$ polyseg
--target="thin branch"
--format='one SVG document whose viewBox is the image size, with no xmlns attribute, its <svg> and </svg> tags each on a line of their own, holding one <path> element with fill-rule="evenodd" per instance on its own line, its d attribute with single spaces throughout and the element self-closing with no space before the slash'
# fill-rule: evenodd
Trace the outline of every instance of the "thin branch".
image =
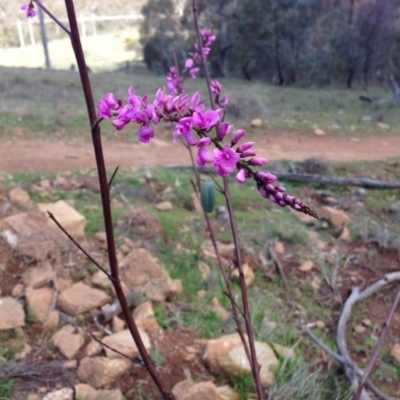
<svg viewBox="0 0 400 400">
<path fill-rule="evenodd" d="M 70 36 L 71 36 L 71 32 L 53 15 L 41 2 L 34 0 L 32 1 L 37 4 L 55 23 L 67 34 Z"/>
<path fill-rule="evenodd" d="M 68 238 L 92 263 L 104 273 L 105 273 L 108 278 L 111 281 L 113 281 L 113 277 L 91 256 L 76 240 L 72 237 L 58 221 L 51 212 L 47 211 L 47 213 L 49 217 Z"/>
<path fill-rule="evenodd" d="M 114 179 L 119 169 L 119 166 L 117 166 L 114 171 L 108 183 L 109 191 L 111 188 L 111 186 Z"/>
</svg>

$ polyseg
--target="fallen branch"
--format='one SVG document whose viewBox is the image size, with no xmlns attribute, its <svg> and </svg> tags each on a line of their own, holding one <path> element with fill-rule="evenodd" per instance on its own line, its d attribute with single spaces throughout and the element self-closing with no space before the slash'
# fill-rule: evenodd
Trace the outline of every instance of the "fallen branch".
<svg viewBox="0 0 400 400">
<path fill-rule="evenodd" d="M 358 386 L 359 378 L 364 377 L 366 386 L 377 396 L 381 399 L 386 400 L 391 400 L 391 398 L 382 392 L 370 381 L 365 378 L 364 373 L 351 358 L 347 346 L 345 336 L 347 323 L 350 317 L 353 305 L 358 301 L 367 298 L 388 284 L 398 281 L 400 281 L 400 271 L 387 274 L 382 278 L 372 284 L 360 292 L 359 287 L 354 287 L 350 295 L 346 301 L 339 319 L 337 330 L 337 343 L 340 354 L 335 353 L 319 340 L 315 337 L 307 326 L 303 326 L 303 330 L 317 346 L 321 348 L 337 361 L 343 364 L 346 376 L 351 383 L 354 392 Z M 359 400 L 370 400 L 370 396 L 363 388 L 359 394 Z"/>
<path fill-rule="evenodd" d="M 274 171 L 270 171 L 271 173 L 276 175 L 281 179 L 290 182 L 296 182 L 315 183 L 333 186 L 353 186 L 374 189 L 400 189 L 400 182 L 396 181 L 392 182 L 362 177 L 346 178 L 336 178 L 324 175 L 313 174 L 286 173 Z M 178 169 L 182 170 L 191 169 L 192 167 L 188 165 L 170 165 L 165 167 L 168 169 Z M 209 167 L 203 167 L 200 172 L 208 174 L 214 173 L 214 169 Z"/>
</svg>

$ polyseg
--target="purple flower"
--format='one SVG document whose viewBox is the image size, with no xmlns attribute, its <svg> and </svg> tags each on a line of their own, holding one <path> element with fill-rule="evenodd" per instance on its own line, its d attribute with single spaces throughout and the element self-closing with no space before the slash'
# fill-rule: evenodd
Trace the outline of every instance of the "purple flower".
<svg viewBox="0 0 400 400">
<path fill-rule="evenodd" d="M 252 157 L 256 155 L 257 154 L 253 151 L 251 150 L 247 150 L 243 152 L 240 155 L 241 158 Z"/>
<path fill-rule="evenodd" d="M 223 140 L 224 137 L 228 134 L 229 134 L 233 126 L 234 125 L 230 125 L 226 122 L 221 122 L 223 123 L 220 123 L 217 129 L 217 137 L 219 140 Z"/>
<path fill-rule="evenodd" d="M 245 134 L 246 133 L 245 130 L 241 129 L 240 129 L 236 131 L 231 141 L 231 146 L 232 146 L 236 145 L 239 141 Z"/>
<path fill-rule="evenodd" d="M 194 112 L 192 119 L 192 122 L 193 126 L 198 126 L 200 129 L 207 130 L 211 128 L 216 125 L 220 118 L 220 117 L 219 113 L 213 110 L 209 110 L 204 113 L 204 114 L 200 112 Z"/>
<path fill-rule="evenodd" d="M 138 139 L 143 143 L 149 143 L 150 139 L 154 137 L 154 131 L 148 127 L 146 126 L 142 126 L 139 130 L 139 134 Z"/>
<path fill-rule="evenodd" d="M 249 172 L 245 169 L 244 168 L 240 168 L 238 173 L 236 175 L 236 181 L 240 183 L 244 183 L 246 179 L 250 178 L 251 176 Z"/>
<path fill-rule="evenodd" d="M 205 147 L 212 143 L 211 142 L 210 138 L 206 137 L 199 140 L 198 144 L 199 148 L 198 152 L 195 158 L 196 162 L 199 166 L 204 167 L 206 163 L 210 163 L 214 162 L 215 158 L 214 154 L 213 154 Z"/>
<path fill-rule="evenodd" d="M 239 160 L 239 155 L 231 148 L 225 145 L 222 150 L 222 151 L 218 149 L 214 149 L 215 160 L 214 165 L 215 172 L 220 176 L 224 176 L 233 172 L 237 163 Z"/>
<path fill-rule="evenodd" d="M 118 102 L 114 99 L 113 93 L 109 92 L 110 93 L 107 93 L 105 97 L 101 99 L 98 103 L 98 116 L 107 119 L 113 116 L 113 111 L 111 110 L 116 110 L 120 108 L 120 106 Z"/>
<path fill-rule="evenodd" d="M 194 64 L 193 59 L 190 59 L 190 58 L 186 60 L 185 63 L 185 69 L 187 69 L 187 70 L 192 68 Z"/>
<path fill-rule="evenodd" d="M 243 144 L 237 148 L 237 152 L 241 153 L 246 151 L 250 149 L 254 144 L 256 142 L 247 142 Z"/>
<path fill-rule="evenodd" d="M 262 166 L 266 164 L 268 162 L 266 158 L 259 158 L 255 157 L 249 160 L 249 165 L 256 166 Z"/>
<path fill-rule="evenodd" d="M 28 3 L 30 4 L 23 3 L 20 8 L 20 10 L 25 11 L 26 11 L 26 17 L 28 18 L 32 18 L 36 16 L 36 11 L 32 2 Z"/>
</svg>

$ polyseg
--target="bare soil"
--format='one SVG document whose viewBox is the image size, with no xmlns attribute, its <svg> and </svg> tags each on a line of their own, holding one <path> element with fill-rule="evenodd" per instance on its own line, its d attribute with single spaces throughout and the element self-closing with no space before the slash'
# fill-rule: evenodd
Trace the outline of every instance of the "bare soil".
<svg viewBox="0 0 400 400">
<path fill-rule="evenodd" d="M 310 133 L 298 131 L 287 132 L 274 129 L 266 131 L 257 131 L 254 138 L 250 132 L 247 139 L 256 141 L 255 149 L 258 155 L 266 157 L 270 160 L 288 159 L 299 161 L 309 158 L 318 157 L 335 162 L 369 161 L 386 159 L 390 157 L 400 156 L 400 135 L 348 136 L 324 136 L 320 137 Z M 14 137 L 7 139 L 3 139 L 0 146 L 0 172 L 53 172 L 95 167 L 95 160 L 91 142 L 76 138 L 57 140 L 43 138 L 25 139 Z M 170 135 L 164 134 L 155 139 L 148 145 L 143 144 L 133 139 L 129 142 L 119 138 L 104 140 L 104 151 L 107 164 L 111 169 L 118 165 L 125 168 L 179 164 L 187 164 L 191 161 L 180 143 L 172 144 Z"/>
</svg>

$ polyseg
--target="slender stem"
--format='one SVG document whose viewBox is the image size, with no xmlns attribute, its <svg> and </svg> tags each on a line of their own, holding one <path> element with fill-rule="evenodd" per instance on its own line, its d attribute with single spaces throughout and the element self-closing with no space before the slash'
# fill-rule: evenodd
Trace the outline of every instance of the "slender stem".
<svg viewBox="0 0 400 400">
<path fill-rule="evenodd" d="M 223 177 L 225 199 L 230 218 L 231 229 L 234 242 L 237 266 L 239 273 L 239 280 L 241 291 L 243 307 L 243 315 L 249 340 L 250 352 L 251 357 L 249 359 L 256 387 L 258 398 L 261 400 L 265 399 L 264 393 L 262 387 L 260 377 L 260 365 L 258 364 L 255 346 L 253 328 L 251 322 L 248 298 L 247 295 L 247 290 L 245 282 L 243 269 L 242 265 L 241 254 L 238 236 L 229 189 L 228 180 L 226 176 Z"/>
<path fill-rule="evenodd" d="M 92 128 L 92 137 L 99 179 L 104 221 L 107 240 L 109 262 L 111 274 L 113 278 L 112 282 L 117 296 L 120 302 L 122 311 L 129 329 L 145 365 L 148 371 L 165 400 L 173 399 L 171 394 L 170 394 L 150 358 L 140 336 L 139 331 L 132 317 L 127 300 L 122 289 L 119 273 L 113 229 L 109 188 L 106 171 L 101 139 L 99 124 L 97 124 L 97 117 L 88 73 L 79 34 L 73 0 L 65 0 L 66 7 L 71 31 L 71 42 L 75 54 L 85 98 L 90 125 Z"/>
<path fill-rule="evenodd" d="M 32 1 L 37 4 L 54 22 L 67 34 L 70 36 L 71 36 L 71 32 L 53 15 L 41 2 L 34 0 Z"/>
<path fill-rule="evenodd" d="M 117 166 L 114 171 L 108 183 L 109 191 L 111 188 L 111 186 L 114 179 L 119 169 L 119 166 Z"/>
<path fill-rule="evenodd" d="M 377 343 L 374 349 L 373 353 L 369 362 L 367 366 L 364 371 L 364 373 L 360 380 L 354 400 L 358 400 L 361 398 L 361 394 L 369 376 L 371 373 L 375 363 L 378 355 L 383 344 L 383 342 L 387 334 L 388 329 L 392 320 L 397 307 L 400 301 L 400 285 L 399 287 L 394 302 L 393 302 L 386 321 L 383 323 L 383 327 Z"/>
</svg>

